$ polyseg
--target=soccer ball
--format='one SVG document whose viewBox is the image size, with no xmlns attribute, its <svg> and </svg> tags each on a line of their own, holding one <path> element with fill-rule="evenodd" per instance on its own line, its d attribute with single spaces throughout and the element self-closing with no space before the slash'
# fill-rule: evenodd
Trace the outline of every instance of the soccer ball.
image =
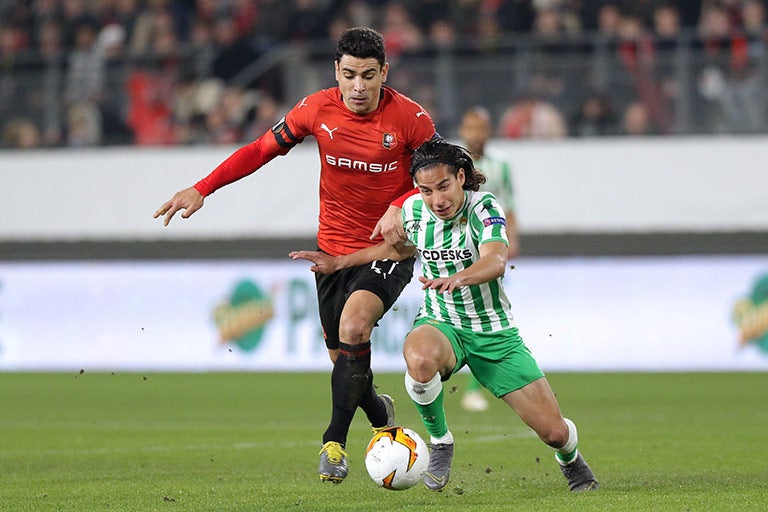
<svg viewBox="0 0 768 512">
<path fill-rule="evenodd" d="M 370 476 L 379 486 L 392 490 L 402 490 L 410 488 L 417 484 L 421 479 L 422 473 L 428 468 L 429 460 L 429 452 L 426 444 L 416 432 L 408 428 L 396 426 L 383 429 L 375 434 L 368 445 L 365 456 L 365 465 Z"/>
</svg>

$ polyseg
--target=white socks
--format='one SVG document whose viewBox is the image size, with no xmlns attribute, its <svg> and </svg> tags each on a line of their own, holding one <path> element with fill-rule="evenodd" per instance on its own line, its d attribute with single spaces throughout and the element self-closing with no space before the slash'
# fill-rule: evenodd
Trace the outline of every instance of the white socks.
<svg viewBox="0 0 768 512">
<path fill-rule="evenodd" d="M 429 381 L 425 383 L 418 382 L 414 379 L 406 372 L 405 377 L 405 386 L 407 392 L 414 402 L 421 405 L 427 405 L 433 402 L 438 396 L 442 390 L 442 386 L 441 377 L 439 372 Z"/>
<path fill-rule="evenodd" d="M 562 465 L 566 465 L 573 461 L 577 457 L 578 453 L 577 447 L 578 445 L 578 438 L 576 426 L 569 418 L 563 418 L 567 426 L 569 435 L 566 444 L 562 447 L 556 450 L 556 460 Z"/>
</svg>

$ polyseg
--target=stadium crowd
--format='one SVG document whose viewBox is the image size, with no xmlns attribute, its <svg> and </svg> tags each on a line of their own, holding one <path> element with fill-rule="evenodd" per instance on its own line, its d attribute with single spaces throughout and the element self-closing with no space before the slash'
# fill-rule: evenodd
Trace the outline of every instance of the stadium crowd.
<svg viewBox="0 0 768 512">
<path fill-rule="evenodd" d="M 288 43 L 301 43 L 317 49 L 336 38 L 345 27 L 364 25 L 378 29 L 385 36 L 389 58 L 396 61 L 448 47 L 483 55 L 506 56 L 502 41 L 512 37 L 532 37 L 549 56 L 583 43 L 585 34 L 608 42 L 624 74 L 631 78 L 631 91 L 618 97 L 611 88 L 589 90 L 561 101 L 553 88 L 568 88 L 569 84 L 534 83 L 505 108 L 493 110 L 498 126 L 497 136 L 508 138 L 663 134 L 680 133 L 670 107 L 681 95 L 675 59 L 667 58 L 690 33 L 695 39 L 692 47 L 705 62 L 696 72 L 694 89 L 705 108 L 701 109 L 703 133 L 766 133 L 768 125 L 766 0 L 136 0 L 0 0 L 0 148 L 117 145 L 233 144 L 251 140 L 271 126 L 297 98 L 288 97 L 280 71 L 251 75 L 248 68 Z M 397 86 L 427 107 L 436 92 Z M 456 135 L 457 123 L 434 112 L 439 131 L 448 136 Z"/>
</svg>

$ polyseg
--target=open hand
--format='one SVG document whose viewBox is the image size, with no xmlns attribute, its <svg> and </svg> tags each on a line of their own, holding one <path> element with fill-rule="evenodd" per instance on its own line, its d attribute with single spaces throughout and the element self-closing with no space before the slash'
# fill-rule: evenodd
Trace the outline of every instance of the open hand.
<svg viewBox="0 0 768 512">
<path fill-rule="evenodd" d="M 153 218 L 157 218 L 164 215 L 164 225 L 167 226 L 175 214 L 180 210 L 184 210 L 180 217 L 187 218 L 201 208 L 204 203 L 204 198 L 193 186 L 176 193 L 170 200 L 166 202 L 154 213 Z"/>
</svg>

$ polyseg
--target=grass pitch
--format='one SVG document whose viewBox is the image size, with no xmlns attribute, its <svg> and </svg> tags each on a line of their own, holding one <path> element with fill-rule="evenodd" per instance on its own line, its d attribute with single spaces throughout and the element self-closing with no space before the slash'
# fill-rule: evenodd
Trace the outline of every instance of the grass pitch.
<svg viewBox="0 0 768 512">
<path fill-rule="evenodd" d="M 80 373 L 0 373 L 0 511 L 77 511 L 431 511 L 765 511 L 768 507 L 768 373 L 612 374 L 549 374 L 564 413 L 579 426 L 580 446 L 603 486 L 598 492 L 571 495 L 549 449 L 540 442 L 504 404 L 496 400 L 487 413 L 464 413 L 458 402 L 467 375 L 458 375 L 445 385 L 448 417 L 457 445 L 451 482 L 443 493 L 433 493 L 420 486 L 401 492 L 381 490 L 367 477 L 362 458 L 371 431 L 362 413 L 357 414 L 349 436 L 350 475 L 342 485 L 319 482 L 316 472 L 320 438 L 329 418 L 329 374 L 209 373 L 194 374 Z M 399 422 L 425 433 L 403 387 L 401 374 L 376 375 L 377 386 L 396 398 Z"/>
</svg>

